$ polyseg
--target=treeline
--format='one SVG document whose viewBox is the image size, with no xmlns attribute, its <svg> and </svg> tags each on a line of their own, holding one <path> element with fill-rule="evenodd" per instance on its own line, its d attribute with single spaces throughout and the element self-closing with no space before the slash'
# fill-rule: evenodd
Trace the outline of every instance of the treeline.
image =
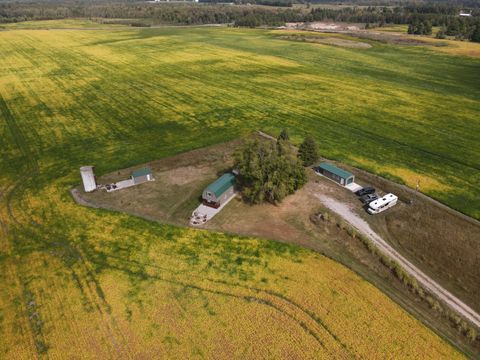
<svg viewBox="0 0 480 360">
<path fill-rule="evenodd" d="M 462 8 L 458 7 L 439 4 L 431 5 L 419 5 L 415 6 L 411 5 L 403 7 L 376 7 L 372 6 L 366 7 L 350 7 L 338 9 L 330 8 L 315 8 L 305 17 L 310 21 L 321 21 L 326 20 L 347 22 L 377 24 L 381 25 L 386 24 L 406 24 L 429 21 L 434 26 L 441 26 L 445 24 L 452 18 L 457 18 Z M 480 16 L 480 9 L 471 9 L 473 18 Z"/>
<path fill-rule="evenodd" d="M 399 6 L 416 5 L 420 5 L 427 4 L 425 5 L 438 4 L 446 4 L 450 6 L 463 7 L 480 7 L 480 0 L 350 0 L 346 1 L 332 0 L 298 0 L 298 2 L 306 2 L 322 4 L 338 4 L 340 3 L 348 5 L 357 6 Z"/>
<path fill-rule="evenodd" d="M 294 1 L 292 0 L 201 0 L 198 2 L 203 3 L 217 4 L 224 3 L 232 3 L 238 5 L 259 5 L 279 7 L 292 7 L 294 3 Z"/>
<path fill-rule="evenodd" d="M 387 24 L 409 24 L 409 32 L 413 34 L 430 34 L 432 26 L 442 27 L 438 36 L 454 36 L 460 39 L 470 39 L 476 42 L 480 28 L 480 8 L 471 9 L 472 17 L 459 18 L 461 7 L 444 4 L 427 4 L 386 7 L 371 6 L 365 7 L 344 7 L 330 8 L 308 7 L 298 8 L 270 6 L 206 4 L 158 4 L 134 2 L 108 3 L 101 2 L 72 2 L 58 3 L 50 2 L 0 3 L 0 23 L 15 22 L 30 20 L 44 20 L 70 18 L 137 19 L 146 19 L 155 24 L 178 24 L 191 25 L 215 23 L 231 23 L 237 26 L 255 27 L 260 26 L 278 26 L 288 22 L 336 21 L 340 22 L 363 23 L 374 26 L 383 26 Z M 291 5 L 291 0 L 257 0 L 274 4 L 283 2 Z"/>
<path fill-rule="evenodd" d="M 48 20 L 70 18 L 130 19 L 146 19 L 157 24 L 172 24 L 193 25 L 219 23 L 224 24 L 233 23 L 239 26 L 258 26 L 262 25 L 277 26 L 290 21 L 302 21 L 303 17 L 301 10 L 297 9 L 255 6 L 231 5 L 168 4 L 132 3 L 98 4 L 72 4 L 34 3 L 0 4 L 0 23 L 6 23 L 33 20 Z"/>
<path fill-rule="evenodd" d="M 462 18 L 450 18 L 442 25 L 441 29 L 437 32 L 436 37 L 442 39 L 448 36 L 452 36 L 456 38 L 461 40 L 465 39 L 470 40 L 476 42 L 480 42 L 480 19 Z"/>
<path fill-rule="evenodd" d="M 432 27 L 436 26 L 441 28 L 437 37 L 453 36 L 458 39 L 465 39 L 478 42 L 478 34 L 480 31 L 480 8 L 470 9 L 472 17 L 459 17 L 462 8 L 445 4 L 426 4 L 424 5 L 408 5 L 404 7 L 367 7 L 363 8 L 355 7 L 351 7 L 340 9 L 330 9 L 320 8 L 312 9 L 310 13 L 305 16 L 306 21 L 338 21 L 343 22 L 366 23 L 368 28 L 370 25 L 379 26 L 383 26 L 389 24 L 408 24 L 408 34 L 427 35 L 432 34 Z"/>
<path fill-rule="evenodd" d="M 41 20 L 82 17 L 137 19 L 148 18 L 160 23 L 188 24 L 227 23 L 249 24 L 246 26 L 275 25 L 283 22 L 300 21 L 308 22 L 317 21 L 336 21 L 374 24 L 378 25 L 389 24 L 408 24 L 416 20 L 423 21 L 428 20 L 434 26 L 446 25 L 450 18 L 458 15 L 459 9 L 440 5 L 432 6 L 378 7 L 312 8 L 283 8 L 258 6 L 209 4 L 160 4 L 142 3 L 68 2 L 61 3 L 53 2 L 18 2 L 16 3 L 0 3 L 0 22 L 12 22 L 30 20 Z M 281 2 L 284 0 L 259 0 L 262 1 Z M 473 15 L 480 15 L 480 9 L 477 14 L 474 10 Z"/>
<path fill-rule="evenodd" d="M 445 38 L 451 35 L 457 39 L 465 39 L 478 42 L 479 40 L 477 35 L 480 30 L 480 9 L 473 9 L 469 11 L 473 15 L 470 17 L 459 17 L 462 8 L 443 4 L 436 4 L 434 5 L 412 6 L 408 6 L 404 8 L 412 14 L 408 29 L 408 33 L 412 34 L 429 35 L 432 33 L 432 26 L 438 26 L 441 28 L 436 35 L 439 38 Z"/>
</svg>

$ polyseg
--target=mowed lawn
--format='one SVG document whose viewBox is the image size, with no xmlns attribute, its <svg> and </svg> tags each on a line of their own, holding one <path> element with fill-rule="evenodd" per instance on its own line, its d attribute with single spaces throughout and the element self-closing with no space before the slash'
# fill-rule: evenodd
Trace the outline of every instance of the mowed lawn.
<svg viewBox="0 0 480 360">
<path fill-rule="evenodd" d="M 365 51 L 277 40 L 273 31 L 195 28 L 183 29 L 168 28 L 141 30 L 20 30 L 0 32 L 0 205 L 0 358 L 62 357 L 149 358 L 165 353 L 165 357 L 272 358 L 459 358 L 459 353 L 367 282 L 342 266 L 309 251 L 277 243 L 172 227 L 120 214 L 76 206 L 67 191 L 79 182 L 79 165 L 94 164 L 99 174 L 237 137 L 258 129 L 275 132 L 287 126 L 296 141 L 309 132 L 319 140 L 322 154 L 402 178 L 409 184 L 421 179 L 422 190 L 478 218 L 479 193 L 474 184 L 478 176 L 478 60 L 440 55 L 424 49 L 376 46 Z"/>
</svg>

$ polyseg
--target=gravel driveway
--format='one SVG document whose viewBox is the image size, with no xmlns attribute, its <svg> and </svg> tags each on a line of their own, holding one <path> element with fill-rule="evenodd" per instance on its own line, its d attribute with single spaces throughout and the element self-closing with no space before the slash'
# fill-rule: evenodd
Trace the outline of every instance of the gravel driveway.
<svg viewBox="0 0 480 360">
<path fill-rule="evenodd" d="M 480 315 L 421 271 L 399 253 L 375 232 L 371 229 L 370 225 L 357 214 L 347 205 L 338 200 L 332 198 L 322 194 L 315 194 L 322 204 L 342 217 L 346 221 L 361 233 L 369 237 L 379 250 L 401 265 L 405 271 L 416 279 L 423 286 L 455 311 L 460 314 L 478 327 L 480 327 Z"/>
</svg>

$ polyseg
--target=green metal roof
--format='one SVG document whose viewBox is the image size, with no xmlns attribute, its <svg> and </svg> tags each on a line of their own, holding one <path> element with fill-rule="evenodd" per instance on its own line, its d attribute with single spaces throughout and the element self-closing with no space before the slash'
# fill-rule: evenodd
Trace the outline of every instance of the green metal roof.
<svg viewBox="0 0 480 360">
<path fill-rule="evenodd" d="M 232 186 L 235 184 L 235 176 L 231 173 L 226 173 L 223 175 L 214 182 L 209 185 L 206 189 L 206 190 L 211 192 L 215 194 L 216 198 L 220 196 Z"/>
<path fill-rule="evenodd" d="M 135 177 L 133 178 L 144 176 L 152 173 L 152 172 L 150 168 L 141 168 L 143 169 L 139 169 L 132 172 L 132 177 Z"/>
<path fill-rule="evenodd" d="M 347 179 L 352 176 L 354 175 L 350 173 L 333 165 L 329 163 L 323 162 L 318 165 L 318 167 L 323 169 L 329 172 L 337 175 L 342 178 Z"/>
</svg>

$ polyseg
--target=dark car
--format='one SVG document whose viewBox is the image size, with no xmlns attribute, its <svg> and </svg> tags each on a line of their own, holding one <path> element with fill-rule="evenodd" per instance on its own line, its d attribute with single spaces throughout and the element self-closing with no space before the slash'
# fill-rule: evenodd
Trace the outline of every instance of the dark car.
<svg viewBox="0 0 480 360">
<path fill-rule="evenodd" d="M 361 195 L 360 199 L 364 204 L 368 204 L 373 201 L 378 199 L 380 197 L 376 194 L 367 194 L 362 196 Z"/>
<path fill-rule="evenodd" d="M 355 192 L 355 193 L 357 196 L 361 196 L 369 194 L 374 194 L 375 192 L 375 188 L 371 187 L 365 187 Z"/>
</svg>

